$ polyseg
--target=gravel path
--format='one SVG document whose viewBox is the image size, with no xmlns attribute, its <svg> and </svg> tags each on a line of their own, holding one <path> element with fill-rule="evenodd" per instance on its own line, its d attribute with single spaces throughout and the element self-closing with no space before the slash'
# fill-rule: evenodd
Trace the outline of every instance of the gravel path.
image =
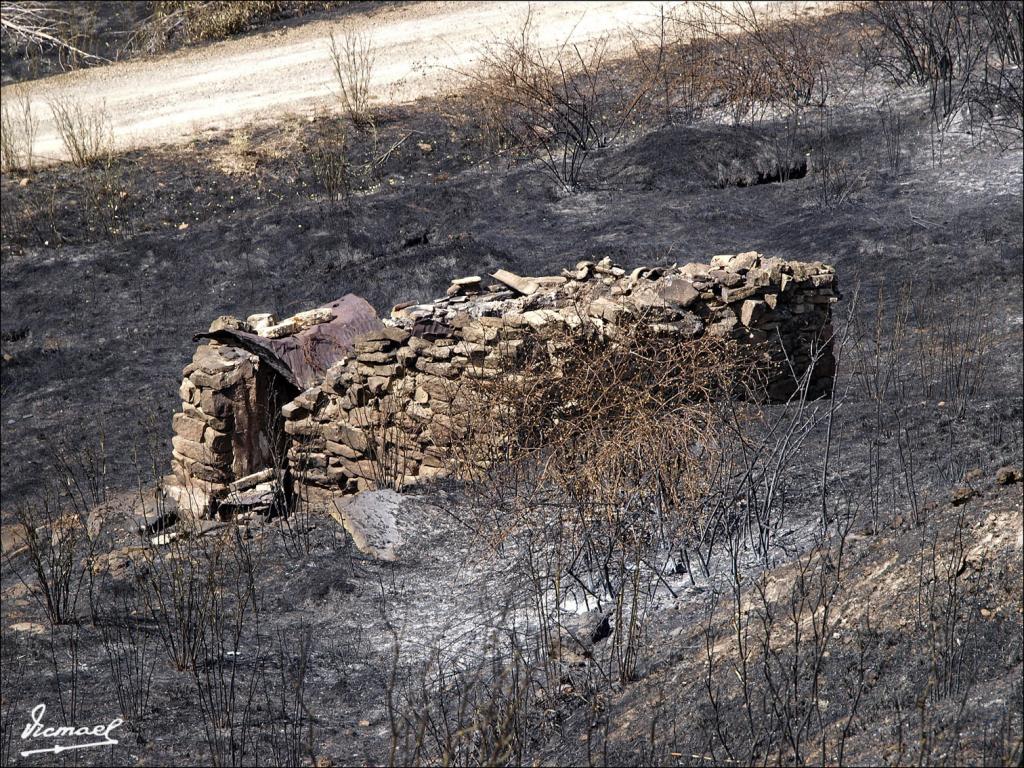
<svg viewBox="0 0 1024 768">
<path fill-rule="evenodd" d="M 371 86 L 375 104 L 404 103 L 437 93 L 451 83 L 455 73 L 470 69 L 483 44 L 519 30 L 527 10 L 526 4 L 509 2 L 430 2 L 389 6 L 189 49 L 145 61 L 118 63 L 36 81 L 29 85 L 34 114 L 40 121 L 34 151 L 43 162 L 63 159 L 64 153 L 46 101 L 64 96 L 81 103 L 104 105 L 110 116 L 115 142 L 120 149 L 186 141 L 200 132 L 278 119 L 285 113 L 308 114 L 332 100 L 334 80 L 329 53 L 329 35 L 349 29 L 370 34 L 377 50 Z M 568 40 L 580 42 L 606 36 L 612 49 L 629 45 L 630 31 L 654 22 L 659 5 L 647 2 L 534 2 L 532 10 L 539 43 L 550 48 Z"/>
</svg>

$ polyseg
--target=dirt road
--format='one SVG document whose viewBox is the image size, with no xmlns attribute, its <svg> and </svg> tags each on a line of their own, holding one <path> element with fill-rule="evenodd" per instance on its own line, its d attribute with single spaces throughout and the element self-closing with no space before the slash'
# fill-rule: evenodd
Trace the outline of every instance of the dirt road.
<svg viewBox="0 0 1024 768">
<path fill-rule="evenodd" d="M 436 93 L 452 80 L 453 73 L 471 65 L 484 43 L 518 30 L 527 10 L 526 4 L 510 2 L 441 2 L 378 7 L 327 21 L 319 21 L 192 49 L 146 61 L 119 63 L 42 80 L 29 85 L 34 114 L 40 120 L 34 151 L 44 161 L 61 159 L 64 153 L 46 101 L 63 96 L 84 103 L 105 105 L 119 149 L 185 141 L 198 132 L 274 119 L 286 113 L 309 114 L 318 106 L 333 102 L 334 81 L 329 54 L 329 35 L 349 29 L 369 32 L 377 50 L 371 88 L 376 103 L 400 103 Z M 651 23 L 658 12 L 658 4 L 645 2 L 534 2 L 532 9 L 540 45 L 554 46 L 568 39 L 579 42 L 607 35 L 613 45 L 628 45 L 628 30 Z"/>
</svg>

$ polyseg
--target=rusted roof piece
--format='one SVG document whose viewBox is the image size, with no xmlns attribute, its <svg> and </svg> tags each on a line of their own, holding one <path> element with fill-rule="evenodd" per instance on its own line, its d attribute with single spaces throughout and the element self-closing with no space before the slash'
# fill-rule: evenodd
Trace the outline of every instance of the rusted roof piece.
<svg viewBox="0 0 1024 768">
<path fill-rule="evenodd" d="M 325 306 L 334 313 L 333 320 L 308 327 L 294 334 L 280 338 L 268 338 L 243 330 L 224 329 L 194 335 L 194 341 L 208 339 L 240 347 L 258 356 L 298 389 L 304 390 L 318 383 L 329 367 L 352 351 L 355 338 L 370 331 L 385 327 L 372 306 L 359 296 L 349 294 Z"/>
</svg>

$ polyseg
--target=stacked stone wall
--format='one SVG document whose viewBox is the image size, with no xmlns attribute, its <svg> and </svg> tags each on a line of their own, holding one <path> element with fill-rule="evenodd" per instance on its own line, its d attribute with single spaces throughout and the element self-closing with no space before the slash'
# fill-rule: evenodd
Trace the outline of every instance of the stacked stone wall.
<svg viewBox="0 0 1024 768">
<path fill-rule="evenodd" d="M 808 393 L 812 398 L 829 392 L 833 371 L 830 305 L 837 300 L 834 269 L 821 263 L 788 262 L 750 253 L 717 257 L 708 265 L 690 264 L 680 268 L 623 270 L 607 261 L 597 264 L 583 262 L 557 277 L 528 278 L 497 272 L 497 283 L 484 291 L 480 277 L 455 280 L 446 297 L 427 304 L 397 307 L 390 327 L 358 339 L 352 356 L 329 370 L 323 383 L 304 392 L 284 409 L 285 429 L 290 436 L 289 465 L 297 482 L 315 496 L 317 491 L 356 491 L 386 485 L 404 487 L 432 479 L 449 471 L 468 432 L 467 397 L 476 390 L 474 380 L 505 376 L 516 370 L 524 341 L 551 331 L 572 331 L 587 323 L 610 339 L 620 335 L 631 324 L 646 323 L 652 332 L 691 340 L 707 334 L 756 345 L 761 353 L 762 397 L 779 402 L 793 395 L 811 364 Z"/>
<path fill-rule="evenodd" d="M 477 276 L 453 280 L 446 296 L 429 303 L 398 305 L 384 327 L 356 337 L 351 353 L 328 369 L 322 380 L 281 406 L 281 381 L 255 356 L 229 345 L 211 343 L 198 349 L 181 385 L 182 409 L 174 418 L 172 494 L 193 510 L 209 512 L 248 475 L 268 468 L 286 469 L 298 494 L 310 499 L 384 486 L 407 487 L 448 473 L 469 435 L 467 396 L 479 390 L 479 380 L 515 376 L 525 345 L 564 332 L 587 330 L 613 341 L 642 323 L 648 332 L 685 341 L 708 335 L 751 345 L 757 352 L 760 397 L 770 401 L 787 400 L 803 383 L 810 398 L 829 393 L 833 375 L 831 306 L 838 298 L 834 269 L 824 264 L 787 261 L 750 252 L 714 257 L 709 263 L 625 270 L 609 262 L 582 262 L 556 276 L 526 278 L 499 270 L 490 285 Z"/>
</svg>

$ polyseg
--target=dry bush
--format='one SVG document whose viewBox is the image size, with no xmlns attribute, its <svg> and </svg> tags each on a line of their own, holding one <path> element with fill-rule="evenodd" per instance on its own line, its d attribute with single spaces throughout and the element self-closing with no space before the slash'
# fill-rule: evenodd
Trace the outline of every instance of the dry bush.
<svg viewBox="0 0 1024 768">
<path fill-rule="evenodd" d="M 136 729 L 149 717 L 153 677 L 156 667 L 155 638 L 144 622 L 144 605 L 134 592 L 127 590 L 119 590 L 112 600 L 93 600 L 93 622 L 100 632 L 113 686 L 122 717 Z"/>
<path fill-rule="evenodd" d="M 90 546 L 85 520 L 59 491 L 45 488 L 36 500 L 17 506 L 14 512 L 15 519 L 22 525 L 24 550 L 32 576 L 25 576 L 12 559 L 7 560 L 9 565 L 40 602 L 49 621 L 54 625 L 73 623 L 78 620 L 77 606 L 85 581 L 86 571 L 81 562 L 82 548 Z"/>
<path fill-rule="evenodd" d="M 816 184 L 818 203 L 822 208 L 832 209 L 847 203 L 859 192 L 865 188 L 870 172 L 868 164 L 859 151 L 848 152 L 840 141 L 837 132 L 834 128 L 834 116 L 831 108 L 820 111 L 815 131 L 813 147 L 808 159 L 809 171 L 813 174 Z"/>
<path fill-rule="evenodd" d="M 33 115 L 31 102 L 27 89 L 17 85 L 9 85 L 6 89 L 0 110 L 0 168 L 5 172 L 22 171 L 31 173 L 34 169 L 34 145 L 38 124 L 37 118 Z"/>
<path fill-rule="evenodd" d="M 335 79 L 339 89 L 338 96 L 345 112 L 355 124 L 362 125 L 370 122 L 370 87 L 376 54 L 371 37 L 365 33 L 346 31 L 339 42 L 331 32 L 330 53 Z"/>
<path fill-rule="evenodd" d="M 86 583 L 86 562 L 93 555 L 97 541 L 88 524 L 89 509 L 106 500 L 106 460 L 104 442 L 100 436 L 98 448 L 72 451 L 60 443 L 48 449 L 49 479 L 40 480 L 35 495 L 14 507 L 14 520 L 22 526 L 22 546 L 5 554 L 6 563 L 39 602 L 51 625 L 78 623 L 78 602 Z M 24 573 L 22 557 L 28 561 L 30 576 Z"/>
<path fill-rule="evenodd" d="M 966 108 L 970 123 L 990 128 L 998 136 L 1006 136 L 1018 140 L 1024 128 L 1024 30 L 1024 6 L 1019 2 L 874 2 L 859 3 L 863 18 L 870 25 L 861 45 L 868 65 L 882 70 L 898 84 L 911 83 L 928 88 L 933 127 L 944 132 L 959 113 Z"/>
<path fill-rule="evenodd" d="M 56 50 L 59 68 L 69 69 L 88 63 L 107 62 L 105 58 L 87 50 L 95 44 L 94 36 L 96 20 L 95 10 L 84 3 L 32 2 L 3 2 L 0 6 L 0 37 L 5 46 L 9 43 L 26 58 L 41 54 L 45 51 Z"/>
<path fill-rule="evenodd" d="M 897 287 L 890 298 L 884 289 L 879 289 L 876 313 L 869 324 L 861 319 L 856 322 L 857 343 L 852 348 L 853 375 L 867 398 L 877 405 L 880 420 L 883 404 L 902 409 L 919 400 L 944 401 L 954 417 L 962 417 L 969 403 L 980 395 L 990 379 L 996 335 L 993 319 L 964 291 L 945 296 L 934 282 L 916 286 L 908 283 Z"/>
<path fill-rule="evenodd" d="M 87 167 L 109 157 L 112 147 L 112 131 L 109 115 L 104 105 L 86 105 L 64 97 L 51 100 L 49 104 L 56 128 L 69 158 L 74 165 L 81 167 Z"/>
<path fill-rule="evenodd" d="M 543 679 L 534 663 L 535 655 L 527 640 L 512 631 L 508 637 L 492 636 L 469 662 L 451 659 L 442 647 L 433 647 L 429 661 L 405 680 L 399 681 L 393 667 L 388 692 L 388 705 L 392 735 L 389 765 L 529 765 L 541 732 L 553 730 L 543 708 L 552 701 L 544 701 Z M 394 664 L 401 658 L 401 646 L 396 642 Z"/>
<path fill-rule="evenodd" d="M 339 123 L 336 130 L 319 131 L 304 148 L 315 179 L 326 195 L 328 200 L 333 203 L 342 200 L 347 200 L 352 187 L 352 174 L 347 133 L 343 125 Z"/>
<path fill-rule="evenodd" d="M 663 335 L 642 319 L 610 340 L 588 323 L 543 334 L 529 341 L 513 374 L 484 380 L 464 394 L 470 433 L 458 458 L 460 469 L 481 480 L 478 518 L 471 523 L 497 548 L 509 546 L 522 557 L 545 642 L 560 659 L 561 615 L 567 604 L 584 605 L 607 613 L 615 627 L 606 673 L 622 680 L 632 679 L 637 665 L 654 586 L 671 547 L 699 527 L 699 511 L 691 502 L 706 494 L 707 468 L 718 450 L 722 412 L 715 399 L 742 390 L 749 382 L 743 357 L 733 343 L 709 337 L 683 343 L 675 334 Z M 481 479 L 480 467 L 492 469 Z"/>
<path fill-rule="evenodd" d="M 471 97 L 480 107 L 486 140 L 497 150 L 512 149 L 524 156 L 538 156 L 548 174 L 567 190 L 575 190 L 582 180 L 584 167 L 592 150 L 610 145 L 621 134 L 650 86 L 645 82 L 617 87 L 609 78 L 611 64 L 607 40 L 599 39 L 582 46 L 565 44 L 552 51 L 543 50 L 537 42 L 532 16 L 528 13 L 518 34 L 484 48 L 478 69 L 467 75 L 471 83 Z"/>
<path fill-rule="evenodd" d="M 200 2 L 185 0 L 159 0 L 152 4 L 153 12 L 144 27 L 145 47 L 156 51 L 172 43 L 193 43 L 218 40 L 242 33 L 273 20 L 329 7 L 336 3 L 306 0 L 207 0 Z"/>
<path fill-rule="evenodd" d="M 680 22 L 662 7 L 656 23 L 650 28 L 643 28 L 632 32 L 632 54 L 645 79 L 650 85 L 648 100 L 666 126 L 679 118 L 688 124 L 702 117 L 710 102 L 710 77 L 712 60 L 707 39 L 688 37 L 689 31 L 680 27 Z"/>
<path fill-rule="evenodd" d="M 675 45 L 683 51 L 689 46 L 700 52 L 699 73 L 707 81 L 701 89 L 715 103 L 730 112 L 736 122 L 785 116 L 811 108 L 821 108 L 828 103 L 833 90 L 835 61 L 841 51 L 839 31 L 833 25 L 794 18 L 792 5 L 784 3 L 701 3 L 685 6 L 682 13 L 673 20 Z M 693 77 L 685 68 L 677 66 L 683 76 Z"/>
</svg>

